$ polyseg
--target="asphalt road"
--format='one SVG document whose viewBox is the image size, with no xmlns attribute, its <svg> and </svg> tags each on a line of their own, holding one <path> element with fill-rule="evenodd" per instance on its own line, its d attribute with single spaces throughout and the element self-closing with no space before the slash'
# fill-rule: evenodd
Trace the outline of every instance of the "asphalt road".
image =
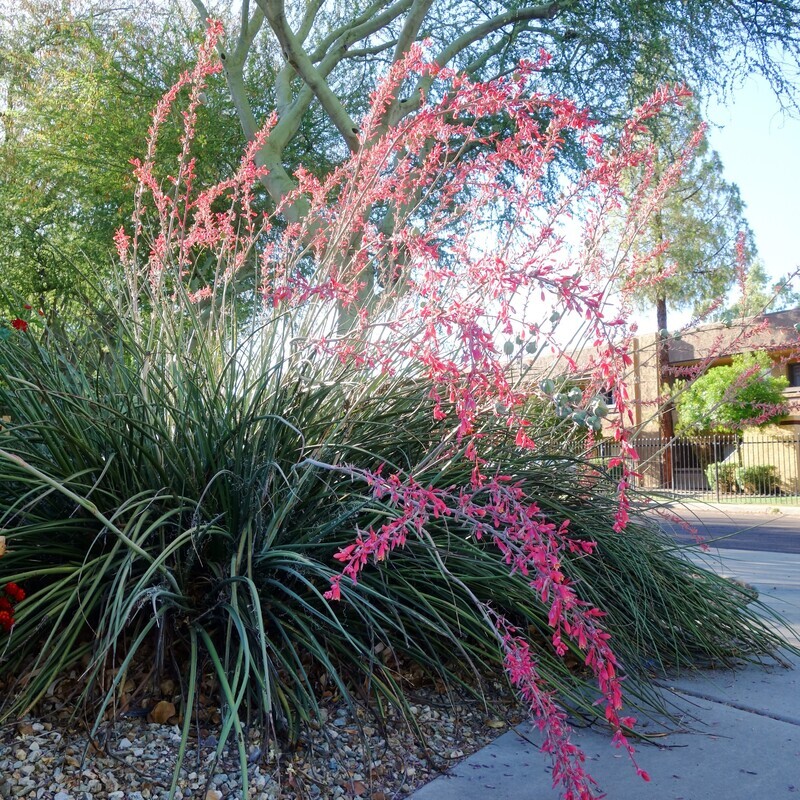
<svg viewBox="0 0 800 800">
<path fill-rule="evenodd" d="M 688 513 L 685 509 L 678 513 L 695 527 L 709 546 L 721 548 L 800 554 L 800 516 L 750 513 L 727 513 L 715 510 L 704 509 L 695 513 Z M 674 523 L 661 522 L 662 526 L 680 543 L 694 543 L 697 539 L 691 532 Z"/>
</svg>

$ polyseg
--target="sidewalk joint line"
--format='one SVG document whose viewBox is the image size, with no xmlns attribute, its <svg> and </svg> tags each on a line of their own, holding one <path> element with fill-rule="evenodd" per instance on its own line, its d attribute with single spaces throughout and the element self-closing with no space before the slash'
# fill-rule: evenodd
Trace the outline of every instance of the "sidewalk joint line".
<svg viewBox="0 0 800 800">
<path fill-rule="evenodd" d="M 683 688 L 678 688 L 662 682 L 655 682 L 660 686 L 676 694 L 680 694 L 737 709 L 749 713 L 800 727 L 800 718 L 795 717 L 774 712 L 769 712 L 758 708 L 734 701 L 720 698 L 716 696 Z"/>
</svg>

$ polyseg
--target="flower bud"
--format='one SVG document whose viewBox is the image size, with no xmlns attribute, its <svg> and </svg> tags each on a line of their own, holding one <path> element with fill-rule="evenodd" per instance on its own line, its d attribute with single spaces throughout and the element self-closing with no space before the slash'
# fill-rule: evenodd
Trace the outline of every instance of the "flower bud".
<svg viewBox="0 0 800 800">
<path fill-rule="evenodd" d="M 540 382 L 539 387 L 543 393 L 550 395 L 554 392 L 555 388 L 555 382 L 551 379 L 545 379 Z"/>
<path fill-rule="evenodd" d="M 602 398 L 598 398 L 595 402 L 593 407 L 593 411 L 594 415 L 601 418 L 606 417 L 609 411 L 608 406 Z"/>
</svg>

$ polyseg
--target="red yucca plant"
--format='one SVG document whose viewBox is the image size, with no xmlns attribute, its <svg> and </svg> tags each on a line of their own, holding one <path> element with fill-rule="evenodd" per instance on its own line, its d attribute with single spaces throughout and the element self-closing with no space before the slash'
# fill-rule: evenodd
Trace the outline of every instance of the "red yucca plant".
<svg viewBox="0 0 800 800">
<path fill-rule="evenodd" d="M 157 614 L 139 627 L 135 647 L 160 619 L 180 621 L 195 669 L 200 647 L 210 653 L 229 707 L 224 734 L 239 728 L 238 709 L 251 690 L 265 714 L 274 712 L 273 683 L 290 674 L 309 684 L 298 662 L 278 657 L 273 632 L 297 638 L 331 671 L 333 656 L 313 644 L 311 626 L 285 626 L 275 600 L 293 580 L 292 597 L 318 626 L 332 620 L 356 659 L 361 645 L 338 621 L 347 603 L 365 613 L 372 564 L 397 559 L 419 544 L 441 583 L 468 600 L 543 736 L 565 798 L 596 797 L 549 676 L 519 620 L 457 573 L 452 555 L 458 547 L 500 564 L 540 610 L 555 655 L 579 654 L 592 676 L 615 744 L 634 756 L 626 735 L 635 720 L 623 715 L 620 666 L 602 609 L 583 595 L 568 571 L 595 558 L 596 543 L 562 516 L 553 519 L 523 474 L 529 466 L 581 450 L 608 411 L 598 394 L 613 388 L 612 434 L 621 449 L 612 536 L 625 537 L 635 451 L 629 443 L 627 305 L 614 286 L 633 286 L 644 259 L 630 245 L 681 170 L 680 160 L 657 181 L 647 169 L 633 202 L 621 213 L 620 184 L 626 170 L 649 164 L 643 121 L 687 96 L 681 87 L 665 87 L 636 111 L 613 143 L 597 135 L 588 113 L 568 101 L 535 93 L 539 63 L 522 63 L 515 74 L 480 84 L 426 60 L 421 48 L 390 70 L 372 96 L 358 133 L 358 147 L 323 179 L 298 169 L 295 189 L 271 212 L 262 212 L 265 168 L 255 162 L 276 121 L 270 120 L 250 144 L 235 175 L 208 190 L 195 187 L 192 149 L 203 87 L 220 66 L 212 55 L 222 27 L 212 21 L 196 66 L 169 91 L 156 109 L 144 161 L 134 163 L 138 184 L 132 228 L 115 236 L 124 282 L 115 286 L 120 337 L 101 353 L 95 378 L 57 396 L 77 415 L 77 396 L 119 373 L 125 385 L 85 404 L 86 430 L 70 432 L 75 442 L 93 428 L 93 416 L 108 414 L 120 440 L 90 444 L 60 461 L 69 476 L 59 480 L 39 457 L 59 444 L 44 436 L 45 447 L 25 449 L 22 426 L 1 452 L 8 487 L 41 481 L 41 494 L 26 488 L 25 501 L 5 497 L 0 524 L 27 537 L 57 493 L 68 499 L 73 530 L 75 509 L 98 528 L 91 564 L 127 553 L 104 597 L 92 587 L 62 589 L 88 615 L 94 601 L 106 628 L 92 663 L 102 665 L 128 627 L 151 607 Z M 570 391 L 545 374 L 530 377 L 543 361 L 579 370 L 557 327 L 566 319 L 596 354 Z M 186 89 L 180 162 L 171 175 L 160 174 L 156 148 L 161 127 Z M 584 149 L 587 167 L 570 183 L 554 172 L 566 142 Z M 414 83 L 426 87 L 416 112 L 391 125 L 391 100 Z M 227 623 L 225 658 L 209 624 L 209 604 Z M 44 609 L 55 590 L 35 587 L 20 610 Z M 416 398 L 398 428 L 393 420 L 399 395 Z M 21 615 L 16 633 L 32 642 L 40 632 Z M 24 565 L 20 548 L 13 575 L 36 580 L 37 571 Z M 111 481 L 131 492 L 111 511 Z M 284 578 L 269 577 L 279 551 Z M 51 361 L 31 345 L 25 357 Z M 149 491 L 132 491 L 152 473 Z M 357 417 L 368 406 L 375 425 Z M 312 548 L 325 551 L 311 567 Z"/>
<path fill-rule="evenodd" d="M 418 485 L 413 474 L 387 473 L 386 464 L 358 472 L 345 464 L 323 465 L 363 481 L 399 512 L 391 521 L 365 532 L 335 556 L 345 564 L 343 576 L 354 582 L 370 559 L 383 560 L 411 534 L 423 538 L 430 517 L 452 516 L 500 548 L 510 568 L 529 577 L 531 588 L 548 607 L 554 647 L 564 654 L 564 636 L 577 642 L 598 681 L 615 741 L 632 751 L 621 730 L 634 722 L 620 717 L 622 694 L 616 659 L 600 622 L 603 612 L 582 601 L 560 567 L 563 550 L 592 552 L 591 542 L 572 543 L 567 526 L 550 524 L 509 475 L 500 475 L 481 457 L 479 421 L 484 414 L 503 414 L 519 448 L 534 448 L 524 410 L 530 395 L 506 356 L 523 356 L 499 346 L 498 336 L 515 337 L 526 345 L 556 342 L 536 312 L 536 300 L 584 316 L 599 356 L 585 398 L 592 400 L 600 386 L 614 385 L 620 418 L 615 437 L 625 444 L 627 332 L 618 310 L 610 321 L 604 295 L 609 284 L 632 268 L 623 258 L 610 262 L 602 248 L 603 219 L 617 203 L 623 171 L 646 160 L 649 150 L 635 143 L 643 121 L 686 93 L 667 87 L 636 112 L 613 153 L 595 133 L 587 113 L 570 102 L 530 92 L 537 65 L 523 64 L 511 78 L 481 85 L 426 61 L 420 49 L 392 69 L 371 99 L 371 108 L 361 124 L 359 151 L 322 180 L 303 170 L 296 173 L 297 187 L 283 203 L 306 205 L 302 218 L 277 234 L 274 219 L 254 212 L 251 186 L 264 173 L 253 162 L 274 121 L 268 123 L 250 145 L 238 173 L 226 182 L 195 195 L 190 150 L 203 78 L 220 68 L 208 56 L 221 29 L 214 24 L 196 69 L 166 95 L 155 114 L 147 160 L 135 166 L 141 192 L 149 191 L 158 214 L 158 234 L 149 245 L 146 276 L 138 272 L 142 205 L 137 208 L 133 242 L 121 230 L 116 241 L 136 299 L 143 278 L 158 295 L 166 284 L 173 299 L 201 248 L 213 251 L 221 268 L 212 283 L 185 295 L 190 301 L 219 301 L 251 256 L 260 266 L 258 292 L 268 315 L 299 308 L 300 327 L 292 341 L 298 359 L 332 356 L 347 366 L 351 381 L 418 363 L 420 377 L 430 384 L 434 418 L 455 417 L 456 423 L 435 455 L 437 459 L 465 458 L 473 464 L 469 484 L 440 490 Z M 495 626 L 511 680 L 524 696 L 555 760 L 554 777 L 570 796 L 589 797 L 591 781 L 581 768 L 582 754 L 569 743 L 565 718 L 539 677 L 525 641 L 508 621 L 482 604 L 488 623 Z M 163 188 L 153 171 L 158 129 L 183 83 L 191 88 L 178 174 Z M 568 135 L 585 147 L 591 164 L 578 182 L 547 204 L 542 183 Z M 437 80 L 418 112 L 393 129 L 385 126 L 386 108 L 401 82 L 424 74 Z M 587 223 L 582 253 L 565 259 L 562 219 L 583 204 Z M 634 234 L 680 169 L 679 163 L 625 223 L 624 237 Z M 627 478 L 619 484 L 618 531 L 625 527 Z M 341 577 L 336 575 L 326 597 L 339 600 Z M 226 193 L 232 200 L 224 213 L 213 211 L 214 204 Z M 217 327 L 226 308 L 216 305 L 212 318 Z"/>
</svg>

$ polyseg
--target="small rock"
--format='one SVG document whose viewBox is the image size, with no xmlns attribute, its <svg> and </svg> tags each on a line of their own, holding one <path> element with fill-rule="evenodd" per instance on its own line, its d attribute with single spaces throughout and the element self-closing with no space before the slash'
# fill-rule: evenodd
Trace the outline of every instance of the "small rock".
<svg viewBox="0 0 800 800">
<path fill-rule="evenodd" d="M 205 800 L 220 800 L 223 796 L 222 792 L 217 789 L 208 789 L 205 795 Z"/>
<path fill-rule="evenodd" d="M 172 717 L 176 715 L 176 707 L 170 702 L 161 700 L 163 701 L 158 702 L 148 715 L 148 721 L 159 724 L 164 724 Z"/>
<path fill-rule="evenodd" d="M 132 747 L 132 742 L 126 737 L 121 739 L 118 743 L 118 747 L 120 750 L 124 750 L 128 749 Z"/>
</svg>

